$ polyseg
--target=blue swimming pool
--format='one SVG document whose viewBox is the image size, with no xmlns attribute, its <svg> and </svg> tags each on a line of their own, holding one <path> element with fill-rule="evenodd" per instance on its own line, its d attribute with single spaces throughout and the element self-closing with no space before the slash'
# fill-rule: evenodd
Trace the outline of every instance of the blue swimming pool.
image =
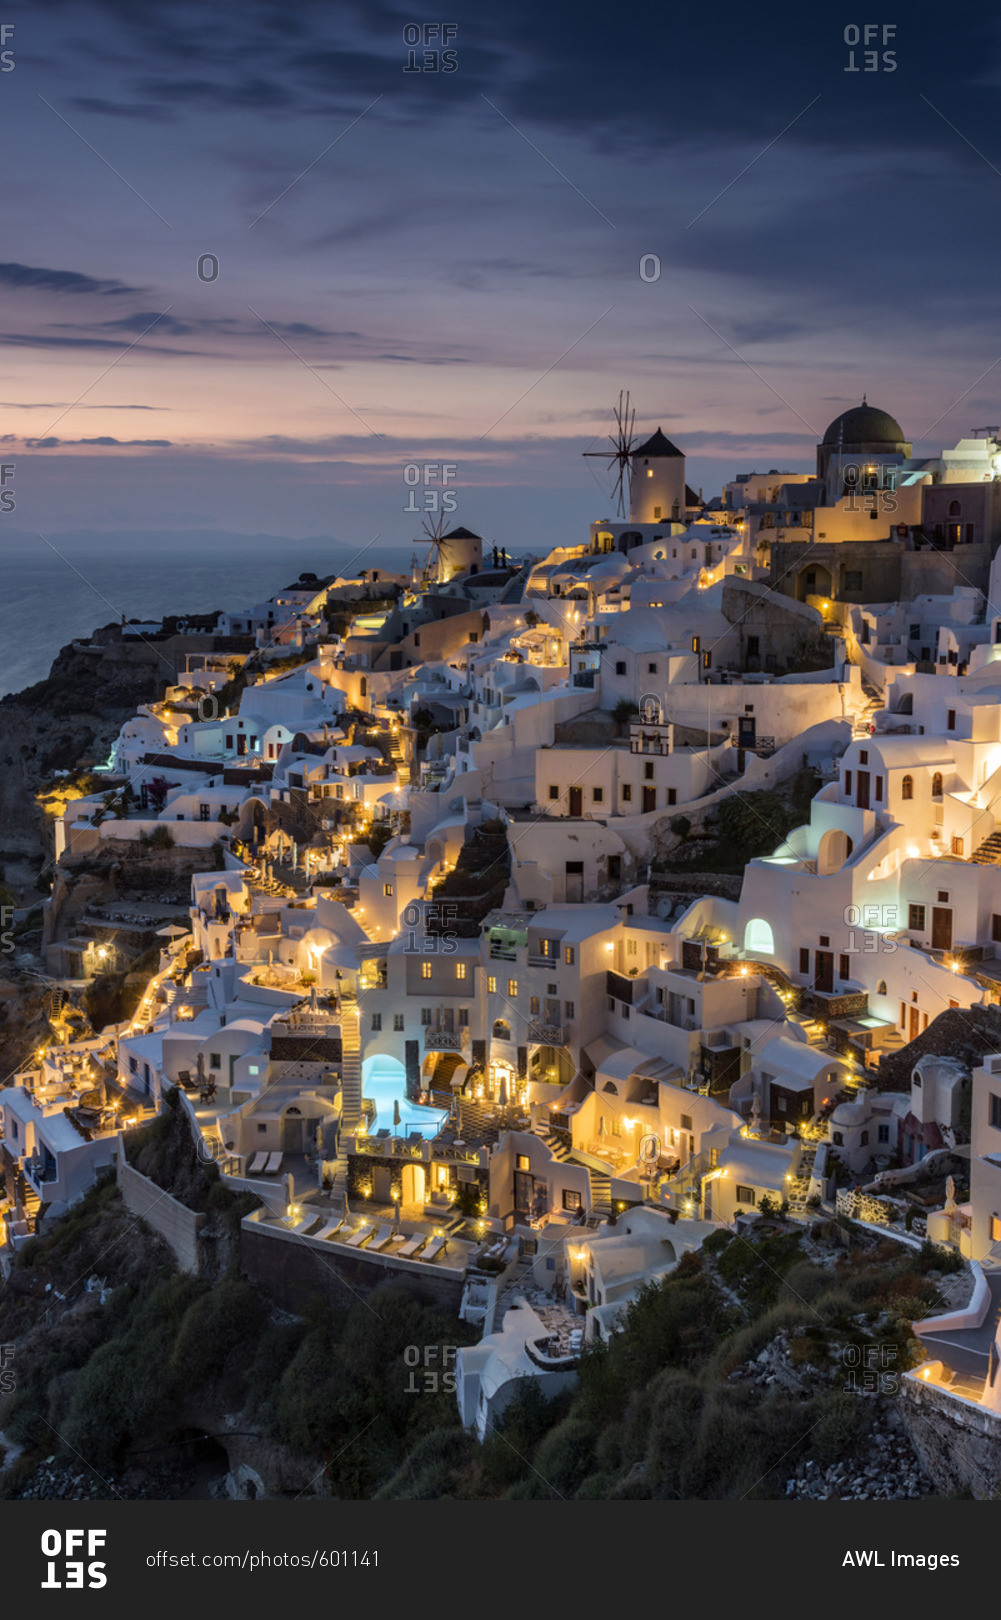
<svg viewBox="0 0 1001 1620">
<path fill-rule="evenodd" d="M 447 1117 L 447 1111 L 422 1106 L 413 1102 L 406 1096 L 405 1075 L 402 1065 L 390 1059 L 376 1057 L 366 1061 L 363 1067 L 362 1093 L 364 1097 L 372 1100 L 376 1106 L 376 1117 L 370 1128 L 370 1135 L 383 1128 L 404 1137 L 417 1132 L 426 1139 L 435 1136 Z M 399 1106 L 399 1124 L 394 1127 L 394 1102 Z"/>
</svg>

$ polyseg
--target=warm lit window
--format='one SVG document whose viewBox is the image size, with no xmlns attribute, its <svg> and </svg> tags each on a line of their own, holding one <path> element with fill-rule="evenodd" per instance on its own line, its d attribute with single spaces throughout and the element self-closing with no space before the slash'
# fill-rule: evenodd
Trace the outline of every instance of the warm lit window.
<svg viewBox="0 0 1001 1620">
<path fill-rule="evenodd" d="M 389 897 L 393 896 L 393 883 L 386 883 L 384 886 L 384 896 Z"/>
<path fill-rule="evenodd" d="M 530 1159 L 528 1155 L 520 1154 L 516 1156 L 516 1170 L 526 1172 L 530 1170 Z"/>
<path fill-rule="evenodd" d="M 488 992 L 492 994 L 497 992 L 497 981 L 496 976 L 488 976 L 487 984 Z"/>
<path fill-rule="evenodd" d="M 422 978 L 429 981 L 432 977 L 432 964 L 425 960 L 422 964 Z"/>
<path fill-rule="evenodd" d="M 908 801 L 913 800 L 913 779 L 911 775 L 906 775 L 902 778 L 901 787 L 901 796 L 903 800 Z"/>
<path fill-rule="evenodd" d="M 567 965 L 574 965 L 575 959 L 575 949 L 571 946 L 566 946 L 564 949 L 564 960 Z"/>
<path fill-rule="evenodd" d="M 518 992 L 518 984 L 516 979 L 508 979 L 507 992 L 509 997 L 513 998 L 517 996 Z"/>
<path fill-rule="evenodd" d="M 459 980 L 465 980 L 466 976 L 466 964 L 461 962 L 456 964 L 456 978 Z"/>
</svg>

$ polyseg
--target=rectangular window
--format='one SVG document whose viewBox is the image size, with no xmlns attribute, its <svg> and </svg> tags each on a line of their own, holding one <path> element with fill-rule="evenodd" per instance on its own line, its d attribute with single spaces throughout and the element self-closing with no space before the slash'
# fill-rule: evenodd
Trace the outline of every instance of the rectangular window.
<svg viewBox="0 0 1001 1620">
<path fill-rule="evenodd" d="M 745 1185 L 737 1184 L 735 1190 L 735 1195 L 737 1203 L 749 1204 L 753 1206 L 756 1202 L 753 1188 Z"/>
<path fill-rule="evenodd" d="M 558 785 L 554 784 L 550 784 L 548 788 L 548 796 L 550 801 L 558 800 L 560 795 Z"/>
<path fill-rule="evenodd" d="M 371 1030 L 374 1032 L 380 1032 L 382 1028 L 382 1017 L 381 1013 L 373 1013 L 371 1016 Z"/>
<path fill-rule="evenodd" d="M 421 1007 L 421 1023 L 422 1027 L 430 1026 L 432 1019 L 432 1008 Z"/>
<path fill-rule="evenodd" d="M 886 1124 L 880 1124 L 878 1127 L 878 1142 L 881 1144 L 887 1144 L 889 1141 L 889 1126 Z"/>
<path fill-rule="evenodd" d="M 995 914 L 992 917 L 992 940 L 996 942 L 1001 942 L 1001 915 Z"/>
<path fill-rule="evenodd" d="M 201 822 L 206 822 L 210 820 L 210 805 L 205 803 L 199 803 L 199 814 Z"/>
<path fill-rule="evenodd" d="M 386 883 L 384 886 L 384 897 L 393 897 L 393 883 Z"/>
<path fill-rule="evenodd" d="M 962 857 L 964 850 L 964 840 L 962 836 L 954 835 L 951 841 L 951 854 Z"/>
<path fill-rule="evenodd" d="M 667 803 L 670 807 L 677 803 L 677 792 L 675 788 L 667 788 Z"/>
<path fill-rule="evenodd" d="M 810 953 L 808 948 L 801 947 L 799 950 L 799 970 L 803 973 L 808 973 L 810 968 Z"/>
<path fill-rule="evenodd" d="M 581 1193 L 565 1188 L 562 1193 L 562 1206 L 564 1210 L 575 1212 L 580 1211 L 582 1207 Z"/>
<path fill-rule="evenodd" d="M 623 661 L 617 661 L 615 665 L 615 672 L 617 676 L 624 676 L 626 673 L 626 663 Z"/>
<path fill-rule="evenodd" d="M 394 1032 L 403 1032 L 405 1028 L 405 1020 L 404 1015 L 400 1013 L 393 1014 L 393 1026 Z"/>
<path fill-rule="evenodd" d="M 680 1127 L 683 1131 L 692 1132 L 693 1128 L 692 1120 L 692 1116 L 682 1114 L 680 1117 Z"/>
<path fill-rule="evenodd" d="M 572 946 L 566 946 L 564 949 L 564 961 L 566 965 L 574 965 L 575 961 L 575 948 Z"/>
<path fill-rule="evenodd" d="M 461 962 L 456 964 L 455 976 L 457 980 L 465 980 L 467 968 L 465 963 Z"/>
<path fill-rule="evenodd" d="M 648 674 L 652 675 L 657 673 L 657 664 L 654 662 L 649 662 L 647 668 Z"/>
<path fill-rule="evenodd" d="M 469 1013 L 468 1008 L 460 1008 L 458 1011 L 458 1024 L 460 1028 L 464 1027 L 468 1027 L 469 1021 Z"/>
<path fill-rule="evenodd" d="M 848 980 L 851 976 L 850 956 L 846 953 L 839 956 L 839 975 L 842 980 Z"/>
<path fill-rule="evenodd" d="M 875 801 L 880 802 L 883 798 L 883 777 L 877 774 L 874 779 L 875 793 Z"/>
<path fill-rule="evenodd" d="M 991 1127 L 997 1129 L 1001 1129 L 1001 1096 L 994 1094 L 990 1094 L 989 1103 L 989 1122 Z"/>
<path fill-rule="evenodd" d="M 572 1021 L 575 1017 L 575 1003 L 568 1000 L 564 1002 L 564 1016 L 567 1021 Z"/>
<path fill-rule="evenodd" d="M 631 802 L 632 792 L 631 784 L 626 783 L 622 785 L 622 798 L 624 802 Z"/>
<path fill-rule="evenodd" d="M 528 1155 L 522 1154 L 516 1155 L 516 1170 L 523 1172 L 530 1171 L 530 1159 Z"/>
<path fill-rule="evenodd" d="M 850 795 L 852 790 L 852 773 L 850 770 L 845 772 L 844 786 L 844 790 L 846 794 Z"/>
<path fill-rule="evenodd" d="M 603 802 L 603 787 L 594 787 L 592 791 L 592 798 L 594 803 L 599 803 Z"/>
<path fill-rule="evenodd" d="M 992 1242 L 1001 1241 L 1001 1215 L 993 1214 L 990 1221 L 990 1234 Z"/>
<path fill-rule="evenodd" d="M 221 1059 L 219 1053 L 210 1053 L 209 1064 L 210 1068 L 219 1069 L 221 1066 Z"/>
<path fill-rule="evenodd" d="M 539 996 L 534 995 L 530 997 L 529 1011 L 531 1016 L 539 1016 L 541 1004 Z"/>
<path fill-rule="evenodd" d="M 908 908 L 908 929 L 917 932 L 923 932 L 925 928 L 925 909 L 923 905 L 911 904 Z"/>
<path fill-rule="evenodd" d="M 956 722 L 956 711 L 950 709 L 947 713 L 947 730 L 954 730 Z"/>
<path fill-rule="evenodd" d="M 492 975 L 488 977 L 487 983 L 488 993 L 494 994 L 497 990 L 497 977 Z"/>
<path fill-rule="evenodd" d="M 517 980 L 512 978 L 508 980 L 507 987 L 507 994 L 509 998 L 515 998 L 518 993 L 518 985 Z"/>
<path fill-rule="evenodd" d="M 654 767 L 653 763 L 646 763 L 644 766 L 644 779 L 651 782 L 654 778 Z"/>
<path fill-rule="evenodd" d="M 422 964 L 422 979 L 427 980 L 431 980 L 433 971 L 432 964 L 428 961 L 424 961 Z"/>
</svg>

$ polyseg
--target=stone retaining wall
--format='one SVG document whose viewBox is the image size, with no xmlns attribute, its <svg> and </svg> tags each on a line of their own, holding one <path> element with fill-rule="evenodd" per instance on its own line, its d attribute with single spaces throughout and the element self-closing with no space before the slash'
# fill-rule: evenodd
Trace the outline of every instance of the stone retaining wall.
<svg viewBox="0 0 1001 1620">
<path fill-rule="evenodd" d="M 159 1234 L 170 1247 L 181 1269 L 194 1274 L 199 1270 L 198 1234 L 206 1219 L 204 1214 L 194 1212 L 126 1162 L 120 1143 L 117 1170 L 117 1182 L 127 1209 Z"/>
</svg>

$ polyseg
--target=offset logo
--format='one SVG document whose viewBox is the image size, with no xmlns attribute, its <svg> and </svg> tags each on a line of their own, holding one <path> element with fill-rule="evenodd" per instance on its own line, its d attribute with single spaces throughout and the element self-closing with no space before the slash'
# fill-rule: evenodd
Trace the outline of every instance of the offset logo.
<svg viewBox="0 0 1001 1620">
<path fill-rule="evenodd" d="M 63 1532 L 53 1528 L 42 1532 L 41 1549 L 46 1561 L 46 1577 L 40 1584 L 42 1589 L 98 1589 L 107 1585 L 106 1565 L 104 1561 L 95 1561 L 95 1555 L 106 1547 L 107 1531 L 103 1529 L 69 1529 Z"/>
</svg>

